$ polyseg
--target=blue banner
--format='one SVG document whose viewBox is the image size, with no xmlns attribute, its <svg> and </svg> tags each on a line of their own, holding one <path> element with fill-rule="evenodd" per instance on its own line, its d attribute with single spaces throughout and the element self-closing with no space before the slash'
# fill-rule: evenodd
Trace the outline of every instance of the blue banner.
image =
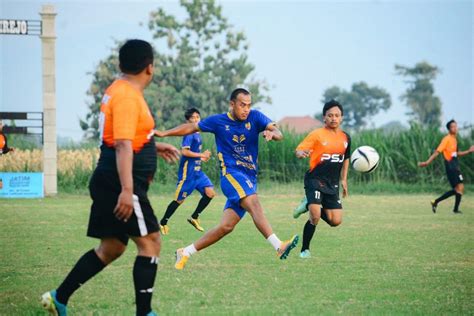
<svg viewBox="0 0 474 316">
<path fill-rule="evenodd" d="M 44 197 L 43 182 L 43 173 L 4 173 L 0 172 L 0 198 L 40 198 Z"/>
</svg>

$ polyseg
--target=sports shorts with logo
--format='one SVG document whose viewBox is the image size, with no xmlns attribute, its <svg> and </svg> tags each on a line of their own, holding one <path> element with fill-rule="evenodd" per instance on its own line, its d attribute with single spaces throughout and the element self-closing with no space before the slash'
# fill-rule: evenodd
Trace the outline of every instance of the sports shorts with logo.
<svg viewBox="0 0 474 316">
<path fill-rule="evenodd" d="M 194 190 L 199 191 L 201 195 L 205 195 L 205 188 L 214 186 L 212 182 L 204 172 L 195 173 L 192 177 L 185 178 L 185 180 L 181 179 L 178 180 L 177 187 L 175 193 L 175 200 L 180 201 L 191 195 Z"/>
<path fill-rule="evenodd" d="M 245 209 L 241 207 L 240 202 L 241 199 L 251 195 L 256 194 L 257 190 L 257 180 L 254 178 L 249 176 L 244 173 L 236 171 L 232 171 L 227 173 L 221 177 L 221 188 L 224 194 L 227 198 L 227 201 L 225 205 L 224 210 L 230 208 L 234 210 L 241 219 L 245 215 L 246 211 Z"/>
<path fill-rule="evenodd" d="M 89 189 L 91 197 L 93 201 L 91 208 L 87 236 L 97 238 L 106 238 L 111 237 L 119 239 L 123 244 L 127 245 L 130 236 L 145 236 L 159 230 L 158 220 L 154 214 L 151 204 L 147 196 L 148 183 L 145 177 L 139 177 L 134 174 L 133 211 L 132 215 L 128 221 L 118 220 L 115 216 L 113 212 L 117 204 L 118 198 L 121 192 L 121 185 L 117 171 L 101 170 L 96 169 L 89 183 Z"/>
<path fill-rule="evenodd" d="M 342 209 L 342 205 L 339 196 L 339 191 L 338 184 L 331 184 L 324 180 L 309 177 L 305 176 L 304 183 L 305 192 L 308 204 L 314 204 L 321 205 L 325 209 Z"/>
</svg>

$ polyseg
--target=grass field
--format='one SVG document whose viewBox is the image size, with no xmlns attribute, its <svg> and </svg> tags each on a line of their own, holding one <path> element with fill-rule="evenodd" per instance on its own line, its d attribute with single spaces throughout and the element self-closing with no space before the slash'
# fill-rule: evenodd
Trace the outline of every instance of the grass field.
<svg viewBox="0 0 474 316">
<path fill-rule="evenodd" d="M 244 314 L 248 315 L 339 314 L 409 314 L 474 314 L 474 195 L 464 196 L 462 208 L 464 215 L 451 215 L 453 199 L 441 204 L 436 215 L 432 214 L 428 201 L 435 195 L 353 195 L 344 202 L 345 210 L 343 226 L 333 228 L 321 223 L 312 245 L 313 258 L 306 260 L 299 259 L 295 250 L 286 261 L 277 260 L 272 248 L 255 229 L 250 217 L 246 216 L 233 233 L 217 244 L 192 257 L 182 272 L 173 269 L 175 249 L 188 244 L 200 236 L 185 220 L 197 203 L 197 196 L 191 196 L 170 221 L 171 233 L 163 238 L 161 258 L 152 307 L 162 315 L 187 314 Z M 85 236 L 90 201 L 87 195 L 62 195 L 41 200 L 0 200 L 1 247 L 0 256 L 0 315 L 42 315 L 38 297 L 45 291 L 55 288 L 82 254 L 96 245 L 96 241 Z M 131 271 L 136 248 L 131 244 L 126 254 L 81 288 L 70 300 L 69 307 L 71 315 L 134 315 L 134 297 Z M 301 233 L 305 219 L 293 220 L 290 212 L 300 199 L 297 190 L 292 189 L 273 192 L 266 188 L 260 195 L 268 217 L 280 238 L 285 239 L 295 233 Z M 224 199 L 221 193 L 202 216 L 203 225 L 207 228 L 216 224 L 220 218 Z M 152 194 L 151 198 L 157 214 L 161 216 L 172 194 L 158 195 Z"/>
</svg>

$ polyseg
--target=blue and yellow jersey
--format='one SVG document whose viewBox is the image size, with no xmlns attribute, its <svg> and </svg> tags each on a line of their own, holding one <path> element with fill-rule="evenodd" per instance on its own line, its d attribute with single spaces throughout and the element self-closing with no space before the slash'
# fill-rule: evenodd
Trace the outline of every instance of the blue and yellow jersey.
<svg viewBox="0 0 474 316">
<path fill-rule="evenodd" d="M 241 121 L 233 119 L 230 113 L 217 114 L 209 117 L 198 123 L 199 129 L 204 132 L 214 133 L 216 142 L 218 159 L 219 159 L 223 176 L 234 171 L 241 172 L 255 179 L 257 175 L 258 149 L 259 134 L 266 129 L 268 125 L 274 122 L 262 113 L 256 110 L 251 110 L 249 116 L 245 121 Z"/>
<path fill-rule="evenodd" d="M 201 171 L 201 158 L 188 157 L 184 156 L 181 156 L 179 168 L 178 173 L 178 178 L 181 179 L 193 177 L 196 173 Z M 184 136 L 182 142 L 182 149 L 186 148 L 193 152 L 200 153 L 202 148 L 202 140 L 199 132 L 197 132 L 192 134 Z"/>
</svg>

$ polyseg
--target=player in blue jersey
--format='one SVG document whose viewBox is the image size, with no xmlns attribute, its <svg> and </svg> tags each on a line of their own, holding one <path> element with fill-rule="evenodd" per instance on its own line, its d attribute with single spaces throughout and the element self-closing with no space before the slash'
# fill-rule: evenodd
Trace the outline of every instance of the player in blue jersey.
<svg viewBox="0 0 474 316">
<path fill-rule="evenodd" d="M 182 270 L 191 255 L 213 244 L 231 232 L 247 211 L 251 215 L 257 228 L 277 252 L 279 259 L 285 259 L 298 242 L 298 236 L 294 235 L 291 239 L 283 242 L 274 234 L 257 196 L 258 140 L 261 131 L 266 141 L 281 140 L 283 136 L 274 123 L 262 113 L 256 110 L 251 110 L 251 95 L 247 90 L 239 88 L 232 92 L 229 105 L 230 109 L 228 113 L 219 114 L 211 116 L 198 123 L 192 123 L 184 124 L 167 131 L 155 131 L 155 135 L 159 137 L 188 135 L 198 131 L 214 133 L 221 169 L 221 187 L 224 194 L 227 198 L 221 222 L 193 244 L 177 250 L 175 268 Z"/>
<path fill-rule="evenodd" d="M 169 231 L 168 221 L 177 209 L 194 190 L 198 190 L 202 196 L 195 211 L 187 220 L 193 227 L 202 232 L 204 229 L 200 223 L 199 216 L 203 210 L 207 207 L 210 202 L 215 195 L 213 185 L 209 178 L 201 169 L 201 161 L 207 162 L 211 154 L 209 150 L 201 152 L 202 146 L 202 140 L 199 132 L 184 136 L 182 142 L 181 158 L 178 173 L 178 181 L 174 200 L 169 204 L 165 213 L 160 221 L 160 231 L 163 235 L 167 235 Z M 199 110 L 195 108 L 190 108 L 184 114 L 185 118 L 188 123 L 199 123 L 201 118 Z"/>
</svg>

